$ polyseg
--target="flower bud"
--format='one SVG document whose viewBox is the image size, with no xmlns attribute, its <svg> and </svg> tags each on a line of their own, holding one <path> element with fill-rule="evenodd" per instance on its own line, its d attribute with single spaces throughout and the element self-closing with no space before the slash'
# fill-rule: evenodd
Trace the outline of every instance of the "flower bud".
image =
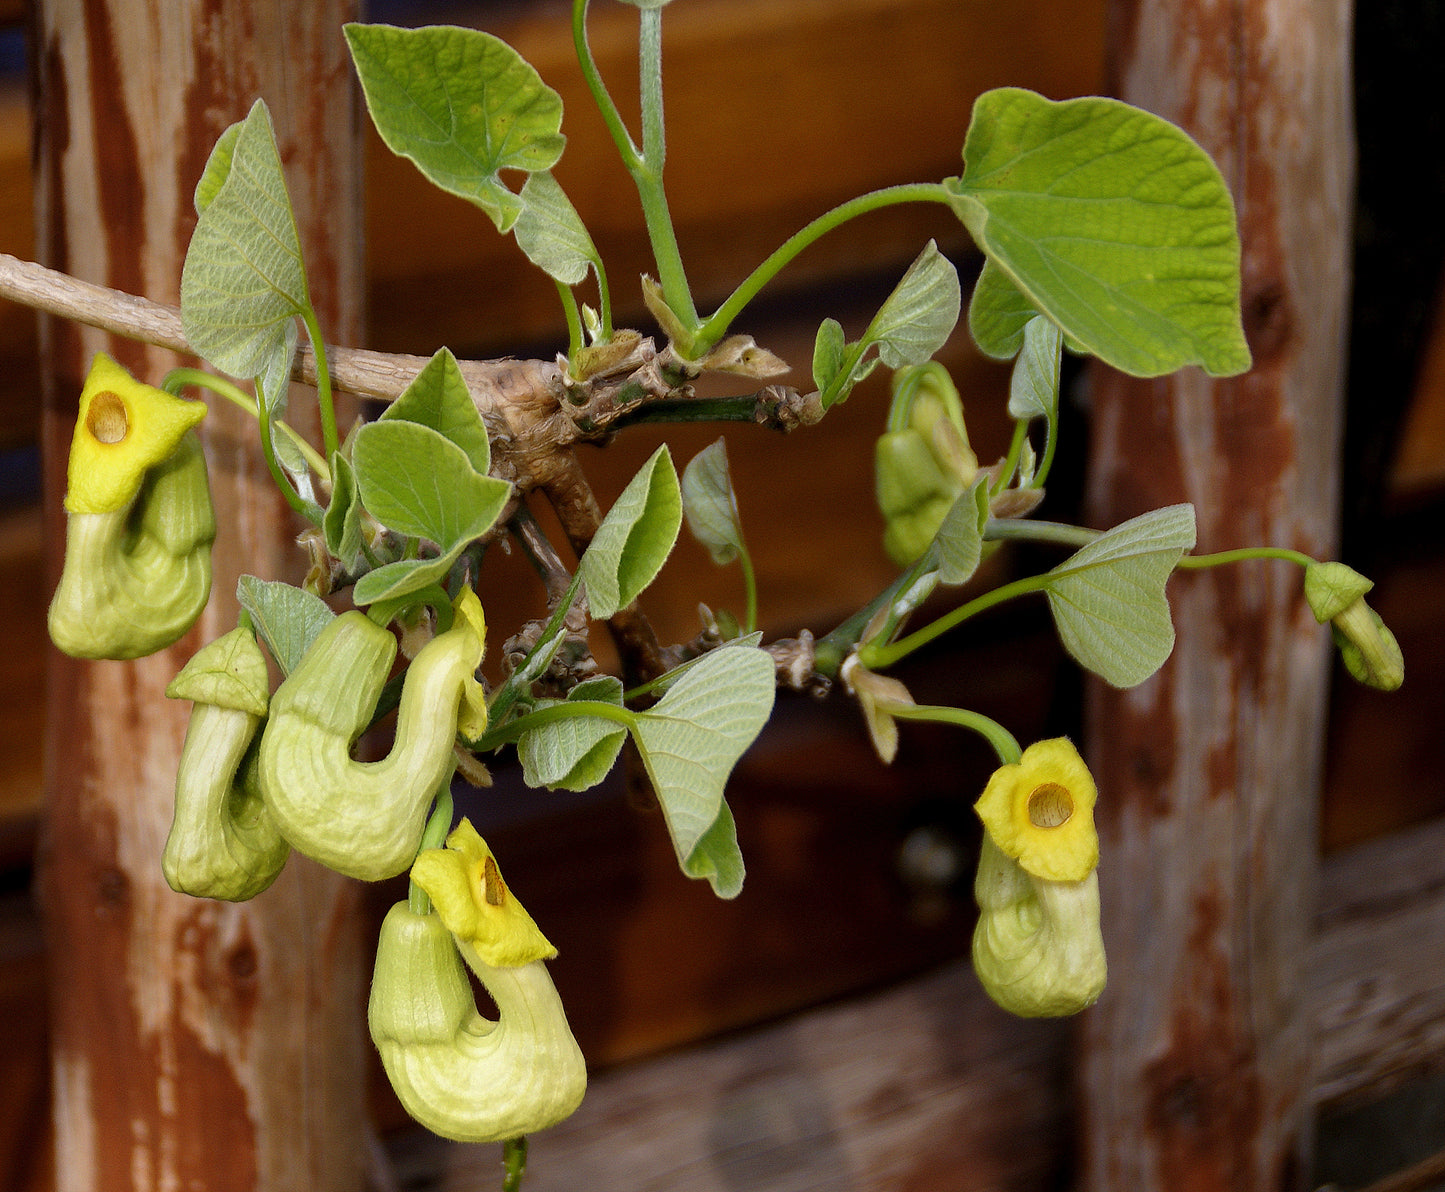
<svg viewBox="0 0 1445 1192">
<path fill-rule="evenodd" d="M 1331 624 L 1333 637 L 1347 670 L 1359 682 L 1381 690 L 1392 691 L 1401 686 L 1404 677 L 1403 654 L 1394 636 L 1363 598 L 1374 586 L 1373 582 L 1340 562 L 1316 562 L 1306 566 L 1304 588 L 1307 601 L 1318 622 Z"/>
</svg>

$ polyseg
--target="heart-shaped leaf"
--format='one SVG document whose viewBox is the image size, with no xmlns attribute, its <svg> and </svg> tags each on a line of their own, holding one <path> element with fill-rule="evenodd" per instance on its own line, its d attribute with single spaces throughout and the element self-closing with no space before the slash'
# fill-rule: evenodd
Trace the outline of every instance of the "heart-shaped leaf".
<svg viewBox="0 0 1445 1192">
<path fill-rule="evenodd" d="M 716 650 L 688 668 L 653 708 L 637 714 L 634 735 L 642 760 L 657 792 L 682 870 L 690 876 L 707 878 L 720 897 L 731 898 L 741 890 L 743 868 L 731 816 L 722 797 L 731 770 L 766 723 L 772 708 L 775 690 L 774 664 L 769 653 L 751 646 L 729 646 Z"/>
<path fill-rule="evenodd" d="M 963 176 L 945 181 L 955 211 L 996 269 L 978 306 L 1001 305 L 973 323 L 992 324 L 982 338 L 989 351 L 1008 341 L 1007 325 L 1018 320 L 1017 302 L 999 290 L 1000 273 L 1034 309 L 1047 315 L 1086 351 L 1130 374 L 1156 377 L 1196 363 L 1213 375 L 1235 375 L 1251 366 L 1239 311 L 1240 251 L 1232 198 L 1214 162 L 1185 132 L 1154 115 L 1109 98 L 1090 97 L 1054 102 L 1019 88 L 1003 88 L 979 96 L 965 143 Z"/>
<path fill-rule="evenodd" d="M 474 471 L 483 476 L 487 475 L 490 465 L 490 444 L 485 426 L 455 357 L 449 349 L 443 348 L 436 352 L 402 393 L 381 415 L 379 421 L 398 420 L 411 422 L 431 428 L 460 447 L 466 454 Z"/>
<path fill-rule="evenodd" d="M 682 522 L 682 500 L 678 478 L 667 445 L 660 446 L 632 479 L 604 519 L 579 564 L 592 616 L 605 620 L 630 603 L 652 582 L 673 548 Z"/>
<path fill-rule="evenodd" d="M 1181 504 L 1155 510 L 1125 522 L 1104 533 L 1047 574 L 1046 593 L 1062 643 L 1077 662 L 1118 688 L 1137 686 L 1159 669 L 1172 650 L 1175 635 L 1164 585 L 1183 554 L 1194 546 L 1196 531 L 1193 505 Z"/>
<path fill-rule="evenodd" d="M 523 211 L 524 202 L 501 181 L 500 171 L 511 169 L 533 172 L 550 169 L 560 157 L 566 140 L 561 133 L 562 101 L 526 60 L 499 38 L 477 30 L 444 25 L 407 29 L 384 25 L 348 24 L 344 30 L 370 114 L 384 142 L 396 154 L 409 158 L 432 183 L 477 205 L 491 217 L 500 231 L 509 231 Z"/>
</svg>

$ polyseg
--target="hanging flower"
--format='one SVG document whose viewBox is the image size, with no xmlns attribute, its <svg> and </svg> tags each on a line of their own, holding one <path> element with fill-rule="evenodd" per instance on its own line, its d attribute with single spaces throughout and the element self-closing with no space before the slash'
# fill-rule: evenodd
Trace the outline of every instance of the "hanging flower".
<svg viewBox="0 0 1445 1192">
<path fill-rule="evenodd" d="M 1098 791 L 1089 770 L 1071 742 L 1064 737 L 1035 743 L 1024 750 L 1019 763 L 1003 765 L 992 775 L 975 808 L 996 846 L 1031 875 L 1051 881 L 1081 881 L 1095 869 L 1099 860 L 1098 840 L 1092 814 Z"/>
<path fill-rule="evenodd" d="M 1364 600 L 1364 595 L 1374 587 L 1373 582 L 1341 562 L 1315 562 L 1306 567 L 1304 589 L 1307 600 L 1317 620 L 1330 623 L 1333 637 L 1347 670 L 1358 682 L 1381 690 L 1392 691 L 1400 688 L 1404 677 L 1403 655 L 1396 639 L 1380 617 Z"/>
<path fill-rule="evenodd" d="M 123 508 L 138 492 L 147 471 L 169 458 L 177 449 L 186 433 L 203 419 L 207 410 L 205 403 L 180 398 L 138 381 L 105 353 L 97 353 L 83 389 L 69 458 L 65 507 L 71 513 L 107 513 Z"/>
</svg>

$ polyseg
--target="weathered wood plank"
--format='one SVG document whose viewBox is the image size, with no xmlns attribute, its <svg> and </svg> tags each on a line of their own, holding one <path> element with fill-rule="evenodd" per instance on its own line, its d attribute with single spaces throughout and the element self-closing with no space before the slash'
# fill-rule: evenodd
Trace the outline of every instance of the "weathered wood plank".
<svg viewBox="0 0 1445 1192">
<path fill-rule="evenodd" d="M 38 878 L 47 918 L 57 1188 L 64 1192 L 167 1188 L 349 1192 L 361 1185 L 364 1157 L 362 981 L 355 884 L 295 860 L 264 899 L 239 907 L 176 895 L 165 885 L 158 859 L 171 816 L 176 763 L 188 708 L 162 696 L 167 682 L 198 643 L 235 624 L 235 579 L 241 571 L 286 575 L 295 529 L 266 475 L 243 415 L 214 409 L 205 428 L 213 500 L 222 514 L 211 609 L 181 645 L 137 663 L 81 663 L 51 653 L 47 722 L 47 813 Z M 192 190 L 217 135 L 262 93 L 271 105 L 322 325 L 344 343 L 358 336 L 361 286 L 356 111 L 346 87 L 351 72 L 336 27 L 355 11 L 349 0 L 301 5 L 175 0 L 46 0 L 38 5 L 34 58 L 38 71 L 37 242 L 43 261 L 80 277 L 174 303 L 193 219 Z M 146 380 L 158 381 L 173 357 L 44 319 L 44 443 L 48 453 L 47 540 L 52 580 L 59 570 L 64 465 L 82 379 L 94 350 L 106 350 Z"/>
<path fill-rule="evenodd" d="M 1314 1046 L 1300 974 L 1312 933 L 1328 645 L 1300 598 L 1300 573 L 1290 564 L 1255 565 L 1181 576 L 1171 586 L 1180 641 L 1166 669 L 1129 693 L 1091 686 L 1091 760 L 1101 791 L 1102 885 L 1112 996 L 1084 1020 L 1079 1108 L 1083 1118 L 1083 1185 L 1096 1191 L 1247 1192 L 1293 1188 L 1306 1178 L 1312 1123 L 1308 1093 Z M 1197 506 L 1201 552 L 1261 541 L 1328 557 L 1337 532 L 1339 438 L 1352 181 L 1348 2 L 1142 0 L 1114 5 L 1119 95 L 1183 125 L 1216 157 L 1236 196 L 1243 248 L 1243 309 L 1256 367 L 1243 378 L 1213 382 L 1196 371 L 1153 382 L 1097 373 L 1092 414 L 1091 508 L 1098 525 L 1112 524 L 1154 506 L 1187 499 Z"/>
</svg>

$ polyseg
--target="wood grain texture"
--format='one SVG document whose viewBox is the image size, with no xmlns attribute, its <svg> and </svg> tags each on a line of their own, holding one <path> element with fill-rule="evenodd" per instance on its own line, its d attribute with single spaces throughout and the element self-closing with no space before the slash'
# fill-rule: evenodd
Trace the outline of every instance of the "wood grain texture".
<svg viewBox="0 0 1445 1192">
<path fill-rule="evenodd" d="M 288 575 L 295 530 L 234 411 L 215 410 L 204 431 L 214 501 L 221 512 L 212 607 L 180 645 L 134 664 L 76 662 L 53 654 L 48 683 L 47 810 L 38 869 L 48 934 L 57 1187 L 63 1192 L 152 1188 L 353 1190 L 361 1184 L 364 1126 L 361 1061 L 363 964 L 351 883 L 294 860 L 265 902 L 234 907 L 175 895 L 162 879 L 158 856 L 170 821 L 176 762 L 188 708 L 162 697 L 165 685 L 195 646 L 234 624 L 236 576 L 244 571 Z M 353 12 L 348 3 L 49 0 L 39 5 L 35 54 L 38 77 L 37 243 L 44 262 L 88 280 L 173 302 L 194 217 L 191 194 L 215 137 L 263 94 L 272 108 L 322 325 L 340 339 L 360 335 L 356 112 L 336 26 Z M 46 319 L 42 325 L 49 577 L 58 572 L 64 463 L 80 384 L 93 351 L 105 350 L 153 384 L 174 361 L 169 355 Z"/>
<path fill-rule="evenodd" d="M 1312 931 L 1328 643 L 1300 598 L 1300 573 L 1290 564 L 1257 564 L 1178 577 L 1171 585 L 1179 638 L 1172 660 L 1157 677 L 1129 693 L 1091 686 L 1092 765 L 1100 787 L 1101 875 L 1112 996 L 1085 1020 L 1081 1058 L 1082 1176 L 1087 1189 L 1246 1192 L 1296 1188 L 1306 1177 L 1312 1127 L 1308 1092 L 1314 1048 L 1303 973 Z M 1101 526 L 1180 499 L 1196 504 L 1202 552 L 1258 541 L 1329 557 L 1336 531 L 1344 318 L 1352 185 L 1348 2 L 1143 0 L 1114 6 L 1119 95 L 1183 125 L 1214 155 L 1236 195 L 1243 247 L 1243 310 L 1255 368 L 1245 377 L 1215 382 L 1194 371 L 1150 383 L 1098 372 L 1094 389 L 1091 512 Z"/>
</svg>

